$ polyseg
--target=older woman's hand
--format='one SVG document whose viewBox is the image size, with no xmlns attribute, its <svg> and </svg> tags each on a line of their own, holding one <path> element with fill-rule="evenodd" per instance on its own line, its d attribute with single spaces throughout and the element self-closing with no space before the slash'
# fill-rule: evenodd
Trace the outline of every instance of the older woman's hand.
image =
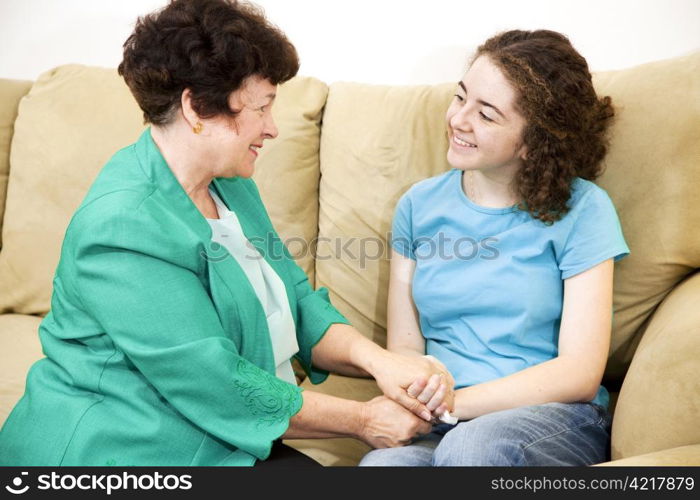
<svg viewBox="0 0 700 500">
<path fill-rule="evenodd" d="M 434 358 L 426 356 L 409 356 L 387 351 L 383 351 L 381 362 L 376 365 L 372 373 L 379 387 L 387 397 L 400 404 L 411 412 L 427 421 L 431 421 L 436 410 L 452 410 L 454 403 L 454 380 L 443 364 Z"/>
<path fill-rule="evenodd" d="M 382 448 L 403 446 L 410 443 L 412 439 L 420 435 L 429 433 L 431 429 L 431 424 L 417 417 L 395 402 L 384 396 L 379 396 L 363 404 L 362 417 L 357 438 L 374 448 Z"/>
</svg>

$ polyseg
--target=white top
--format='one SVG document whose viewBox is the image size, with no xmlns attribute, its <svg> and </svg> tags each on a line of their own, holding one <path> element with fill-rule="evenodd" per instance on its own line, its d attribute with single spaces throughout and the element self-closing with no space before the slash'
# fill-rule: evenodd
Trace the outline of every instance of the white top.
<svg viewBox="0 0 700 500">
<path fill-rule="evenodd" d="M 220 219 L 206 219 L 212 230 L 212 241 L 218 243 L 228 251 L 245 273 L 265 311 L 275 360 L 277 377 L 295 385 L 296 379 L 291 364 L 291 358 L 299 349 L 296 337 L 296 329 L 291 312 L 285 287 L 279 276 L 245 236 L 235 212 L 231 212 L 211 188 L 209 191 L 216 204 Z"/>
</svg>

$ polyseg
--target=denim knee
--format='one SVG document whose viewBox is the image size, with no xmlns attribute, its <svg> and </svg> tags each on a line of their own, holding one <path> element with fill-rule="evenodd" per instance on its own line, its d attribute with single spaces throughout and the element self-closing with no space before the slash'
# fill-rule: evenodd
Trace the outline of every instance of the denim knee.
<svg viewBox="0 0 700 500">
<path fill-rule="evenodd" d="M 406 446 L 393 448 L 377 449 L 373 450 L 366 454 L 358 465 L 363 466 L 430 466 L 433 452 L 439 437 L 431 434 L 415 441 L 415 443 Z"/>
<path fill-rule="evenodd" d="M 433 466 L 517 466 L 523 464 L 523 452 L 519 442 L 506 433 L 484 432 L 482 427 L 474 425 L 468 425 L 472 422 L 462 422 L 444 436 L 433 455 Z"/>
</svg>

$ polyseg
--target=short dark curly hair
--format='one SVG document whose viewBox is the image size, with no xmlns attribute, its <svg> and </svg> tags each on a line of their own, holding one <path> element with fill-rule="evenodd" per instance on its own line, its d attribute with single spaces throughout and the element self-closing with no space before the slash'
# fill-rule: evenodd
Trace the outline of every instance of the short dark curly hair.
<svg viewBox="0 0 700 500">
<path fill-rule="evenodd" d="M 240 88 L 247 78 L 254 75 L 267 79 L 275 85 L 290 80 L 299 70 L 299 61 L 296 49 L 279 29 L 266 20 L 262 11 L 252 4 L 229 0 L 172 0 L 166 7 L 138 19 L 134 31 L 125 42 L 123 60 L 118 68 L 143 112 L 145 122 L 164 126 L 173 120 L 175 111 L 179 109 L 182 92 L 187 88 L 191 89 L 193 108 L 203 119 L 221 115 L 235 116 L 238 112 L 230 109 L 228 100 L 230 93 Z"/>
<path fill-rule="evenodd" d="M 574 48 L 565 35 L 549 30 L 522 31 L 512 30 L 495 35 L 479 47 L 474 58 L 486 56 L 501 69 L 518 94 L 516 105 L 527 122 L 522 137 L 528 151 L 522 167 L 516 175 L 515 184 L 522 201 L 519 207 L 547 224 L 560 220 L 568 211 L 572 180 L 577 176 L 592 181 L 602 173 L 602 162 L 608 147 L 606 132 L 614 114 L 610 97 L 598 98 L 594 89 L 587 62 Z"/>
</svg>

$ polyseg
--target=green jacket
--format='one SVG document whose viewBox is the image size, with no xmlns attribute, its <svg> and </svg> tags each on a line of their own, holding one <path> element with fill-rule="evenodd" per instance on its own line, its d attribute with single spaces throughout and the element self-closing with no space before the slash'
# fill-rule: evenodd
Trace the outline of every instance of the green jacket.
<svg viewBox="0 0 700 500">
<path fill-rule="evenodd" d="M 264 310 L 240 266 L 224 249 L 211 241 L 211 229 L 167 166 L 147 129 L 136 143 L 118 152 L 104 167 L 68 226 L 53 286 L 51 310 L 38 329 L 45 357 L 33 365 L 28 376 L 26 390 L 0 432 L 0 465 L 249 465 L 268 456 L 273 442 L 286 431 L 290 419 L 302 406 L 301 389 L 276 378 L 274 359 Z M 298 358 L 314 384 L 323 381 L 328 374 L 311 367 L 311 350 L 331 324 L 348 322 L 330 303 L 325 289 L 312 290 L 304 273 L 294 262 L 275 231 L 252 180 L 239 178 L 217 178 L 212 183 L 223 201 L 236 213 L 245 234 L 283 280 L 297 328 Z"/>
</svg>

